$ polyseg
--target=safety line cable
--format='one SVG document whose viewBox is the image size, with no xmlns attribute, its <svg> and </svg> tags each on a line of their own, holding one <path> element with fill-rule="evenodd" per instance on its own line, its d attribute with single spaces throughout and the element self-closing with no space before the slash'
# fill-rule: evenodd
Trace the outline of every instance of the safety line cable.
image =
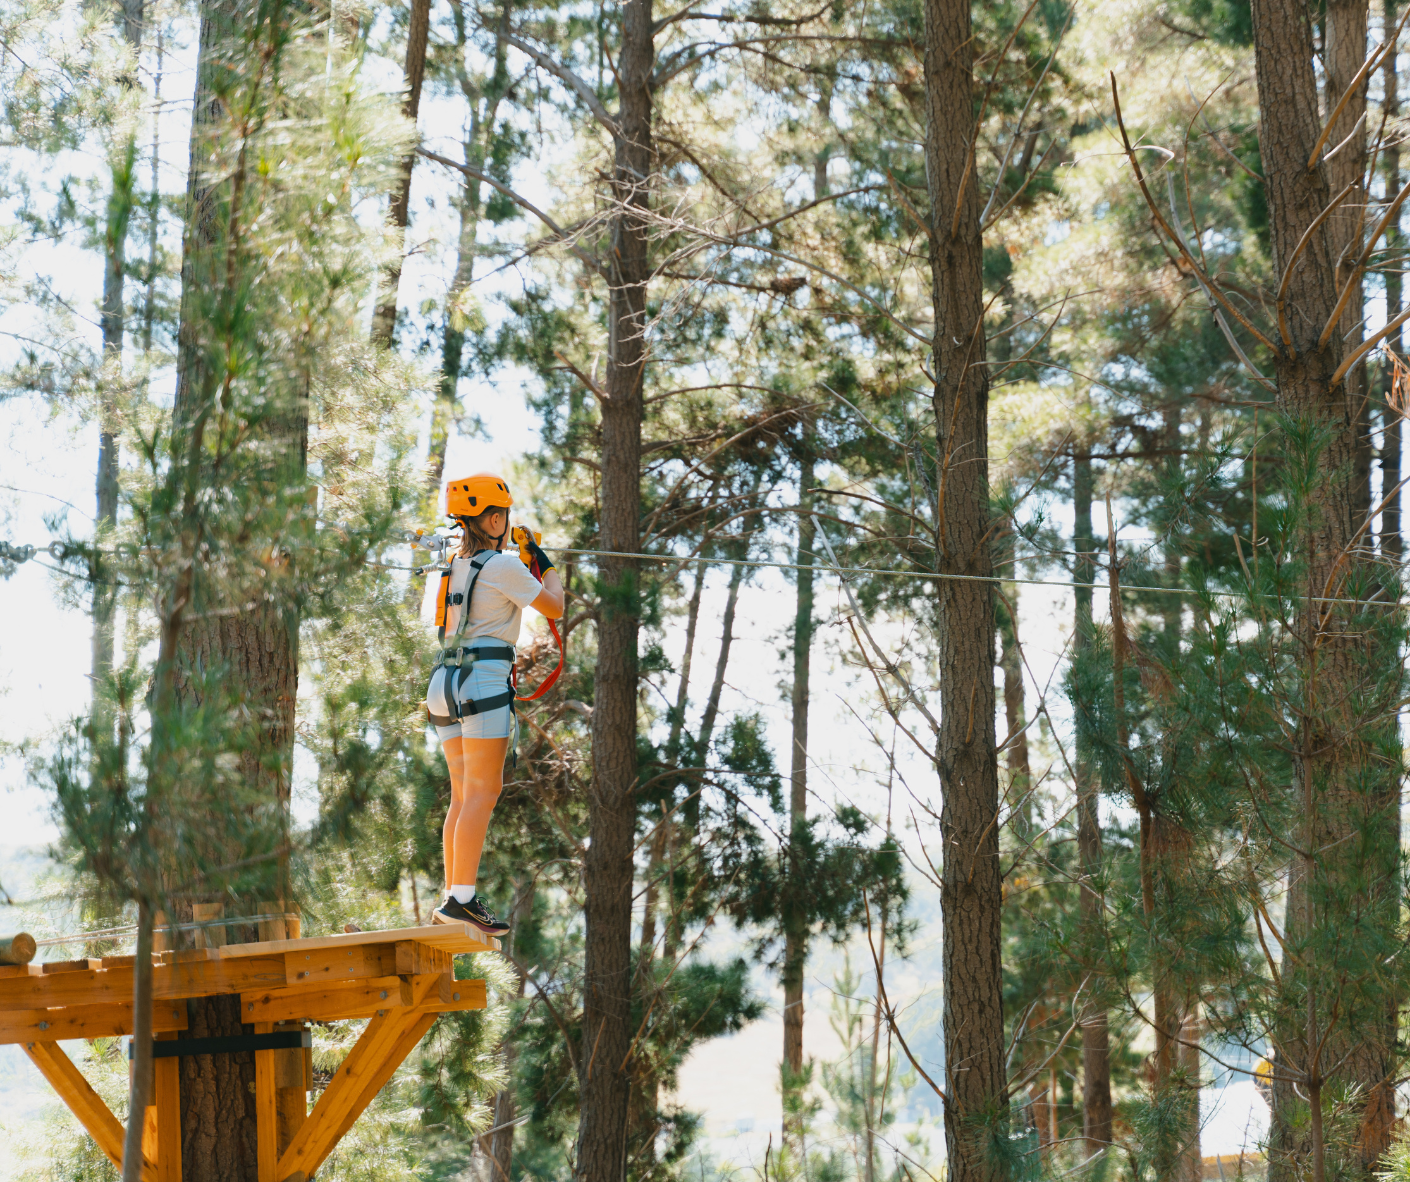
<svg viewBox="0 0 1410 1182">
<path fill-rule="evenodd" d="M 983 576 L 954 573 L 865 567 L 840 567 L 825 563 L 805 564 L 764 560 L 732 559 L 700 555 L 688 556 L 634 552 L 605 551 L 544 545 L 543 549 L 557 554 L 602 558 L 606 557 L 667 563 L 778 569 L 842 575 L 870 575 L 938 581 L 950 581 L 1054 587 L 1069 590 L 1106 590 L 1110 584 L 1106 581 L 1087 583 L 1002 576 Z M 1202 596 L 1240 601 L 1252 598 L 1240 592 L 1119 583 L 1118 590 L 1134 593 L 1165 593 L 1179 595 Z M 0 540 L 0 559 L 21 563 L 44 551 L 56 558 L 63 558 L 63 544 L 55 541 L 46 546 L 13 546 Z M 1353 600 L 1334 597 L 1312 597 L 1311 602 L 1341 603 L 1353 606 L 1390 606 L 1393 601 L 1381 599 Z M 378 569 L 424 573 L 435 564 L 412 566 L 369 561 L 365 565 Z M 1306 601 L 1306 596 L 1287 596 L 1291 600 Z"/>
<path fill-rule="evenodd" d="M 201 930 L 210 928 L 243 925 L 291 919 L 302 919 L 299 913 L 281 913 L 246 917 L 225 918 L 174 924 L 154 925 L 153 932 L 175 932 Z M 47 947 L 136 934 L 138 929 L 136 924 L 35 940 L 36 947 Z"/>
</svg>

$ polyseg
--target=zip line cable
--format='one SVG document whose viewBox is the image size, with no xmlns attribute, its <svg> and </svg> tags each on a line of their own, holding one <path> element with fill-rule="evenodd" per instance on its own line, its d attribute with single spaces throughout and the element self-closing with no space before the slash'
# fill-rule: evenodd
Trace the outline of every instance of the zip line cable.
<svg viewBox="0 0 1410 1182">
<path fill-rule="evenodd" d="M 543 545 L 544 550 L 563 555 L 601 558 L 605 557 L 668 563 L 791 570 L 810 570 L 816 573 L 843 575 L 871 575 L 937 581 L 949 581 L 1053 587 L 1074 591 L 1109 588 L 1109 582 L 1084 583 L 1073 581 L 1033 579 L 998 575 L 986 576 L 887 568 L 834 566 L 827 562 L 807 564 L 766 560 L 730 559 L 699 555 L 687 556 L 638 552 L 605 551 Z M 1252 598 L 1240 592 L 1119 583 L 1118 590 L 1134 593 L 1160 593 L 1194 596 L 1207 595 L 1214 598 L 1240 601 Z M 56 541 L 44 546 L 25 545 L 15 546 L 0 540 L 0 560 L 21 564 L 42 552 L 61 560 L 64 556 L 64 545 Z M 1341 603 L 1357 606 L 1390 606 L 1393 601 L 1381 599 L 1353 600 L 1334 597 L 1312 597 L 1310 602 Z M 434 563 L 416 566 L 368 561 L 365 565 L 377 569 L 405 571 L 422 575 L 434 567 Z M 1298 601 L 1309 599 L 1304 596 L 1287 596 Z M 427 540 L 435 535 L 419 535 Z M 59 571 L 72 577 L 73 572 Z"/>
<path fill-rule="evenodd" d="M 166 933 L 203 930 L 212 928 L 248 925 L 265 922 L 285 921 L 302 918 L 299 913 L 288 912 L 244 917 L 224 918 L 175 924 L 160 924 L 154 926 L 153 931 Z M 138 930 L 137 925 L 133 924 L 35 940 L 36 947 L 48 947 L 99 939 L 111 939 L 135 934 Z"/>
</svg>

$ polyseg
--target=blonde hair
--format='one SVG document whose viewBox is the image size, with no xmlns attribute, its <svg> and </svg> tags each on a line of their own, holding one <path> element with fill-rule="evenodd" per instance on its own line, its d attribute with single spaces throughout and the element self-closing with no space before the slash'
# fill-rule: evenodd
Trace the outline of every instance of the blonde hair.
<svg viewBox="0 0 1410 1182">
<path fill-rule="evenodd" d="M 468 557 L 481 550 L 498 548 L 499 540 L 486 532 L 481 523 L 486 516 L 495 512 L 503 512 L 508 517 L 509 509 L 503 506 L 488 506 L 477 515 L 457 517 L 463 529 L 463 533 L 458 553 L 459 557 Z"/>
</svg>

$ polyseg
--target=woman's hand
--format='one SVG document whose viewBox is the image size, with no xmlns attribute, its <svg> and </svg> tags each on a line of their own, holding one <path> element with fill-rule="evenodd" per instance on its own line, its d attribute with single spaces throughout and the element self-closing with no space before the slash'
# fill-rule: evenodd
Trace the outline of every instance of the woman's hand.
<svg viewBox="0 0 1410 1182">
<path fill-rule="evenodd" d="M 563 587 L 557 571 L 551 568 L 544 572 L 543 588 L 537 597 L 529 605 L 548 619 L 560 619 L 564 613 L 565 596 Z"/>
</svg>

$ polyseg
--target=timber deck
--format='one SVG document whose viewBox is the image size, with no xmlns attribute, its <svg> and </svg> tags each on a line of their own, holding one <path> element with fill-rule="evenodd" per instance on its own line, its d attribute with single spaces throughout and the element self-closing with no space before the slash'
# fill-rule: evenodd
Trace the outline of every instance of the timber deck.
<svg viewBox="0 0 1410 1182">
<path fill-rule="evenodd" d="M 154 1087 L 144 1123 L 144 1182 L 181 1182 L 179 1060 L 189 998 L 237 994 L 248 1034 L 232 1038 L 191 1040 L 190 1054 L 254 1052 L 258 1182 L 307 1182 L 441 1013 L 486 1008 L 484 980 L 454 980 L 453 956 L 499 949 L 468 925 L 452 924 L 153 953 Z M 46 964 L 0 965 L 0 1043 L 19 1043 L 104 1153 L 121 1169 L 123 1127 L 58 1044 L 60 1040 L 132 1035 L 134 956 L 117 956 Z M 309 1112 L 307 1098 L 313 1082 L 305 1022 L 366 1019 L 361 1035 Z"/>
</svg>

